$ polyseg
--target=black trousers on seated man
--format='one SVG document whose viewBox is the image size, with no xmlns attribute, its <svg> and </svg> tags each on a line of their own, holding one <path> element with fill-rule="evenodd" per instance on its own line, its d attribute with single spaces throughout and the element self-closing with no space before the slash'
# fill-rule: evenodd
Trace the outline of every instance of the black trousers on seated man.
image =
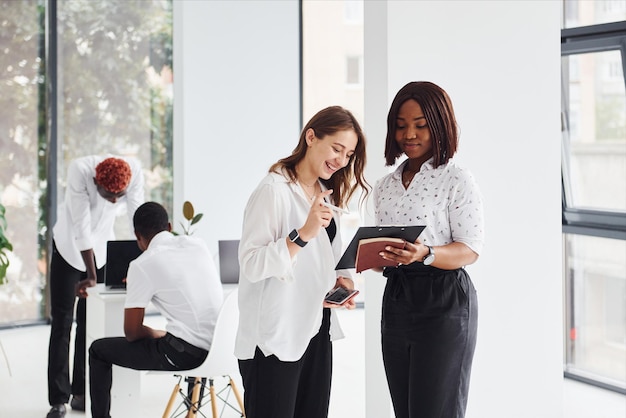
<svg viewBox="0 0 626 418">
<path fill-rule="evenodd" d="M 154 339 L 143 339 L 132 342 L 127 341 L 125 337 L 104 338 L 94 341 L 89 349 L 89 375 L 92 418 L 110 418 L 110 412 L 112 377 L 112 364 L 137 370 L 156 370 L 173 371 L 193 369 L 201 365 L 208 354 L 208 351 L 196 347 L 179 338 L 167 333 L 165 337 Z"/>
</svg>

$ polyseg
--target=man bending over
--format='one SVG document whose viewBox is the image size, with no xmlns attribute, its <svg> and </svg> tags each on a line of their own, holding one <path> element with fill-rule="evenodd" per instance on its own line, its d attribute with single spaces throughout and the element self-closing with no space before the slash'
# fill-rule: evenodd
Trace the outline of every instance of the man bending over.
<svg viewBox="0 0 626 418">
<path fill-rule="evenodd" d="M 202 364 L 208 354 L 217 317 L 223 301 L 222 286 L 210 253 L 204 241 L 185 235 L 172 235 L 167 213 L 162 206 L 154 202 L 147 202 L 140 206 L 134 214 L 133 222 L 138 244 L 143 253 L 129 265 L 127 277 L 127 292 L 125 304 L 124 327 L 125 337 L 104 338 L 94 341 L 89 349 L 89 375 L 92 417 L 97 418 L 110 418 L 112 374 L 112 364 L 138 370 L 185 370 L 195 368 Z M 166 330 L 155 330 L 143 324 L 145 309 L 151 301 L 167 321 Z"/>
</svg>

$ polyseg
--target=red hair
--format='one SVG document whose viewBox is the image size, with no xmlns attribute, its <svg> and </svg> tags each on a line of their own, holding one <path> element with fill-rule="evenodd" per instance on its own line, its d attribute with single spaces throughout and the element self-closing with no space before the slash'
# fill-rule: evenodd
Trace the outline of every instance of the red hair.
<svg viewBox="0 0 626 418">
<path fill-rule="evenodd" d="M 129 164 L 124 160 L 117 158 L 107 158 L 96 166 L 96 174 L 95 178 L 97 183 L 107 191 L 111 193 L 120 193 L 126 189 L 130 181 L 132 174 Z"/>
</svg>

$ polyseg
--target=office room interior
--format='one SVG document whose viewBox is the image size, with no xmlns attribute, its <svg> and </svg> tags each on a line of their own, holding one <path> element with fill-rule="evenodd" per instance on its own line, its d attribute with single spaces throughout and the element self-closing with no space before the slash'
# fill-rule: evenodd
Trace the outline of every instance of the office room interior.
<svg viewBox="0 0 626 418">
<path fill-rule="evenodd" d="M 563 3 L 557 0 L 537 1 L 390 1 L 364 0 L 362 6 L 361 111 L 356 112 L 367 138 L 366 178 L 371 184 L 390 171 L 383 160 L 387 113 L 393 96 L 407 81 L 430 80 L 442 86 L 452 97 L 461 134 L 457 161 L 471 169 L 484 196 L 486 246 L 477 263 L 467 267 L 478 291 L 479 325 L 466 417 L 471 418 L 617 418 L 626 415 L 626 392 L 564 377 L 567 301 L 564 293 L 561 98 L 561 38 Z M 218 240 L 239 239 L 246 200 L 272 163 L 292 152 L 303 124 L 317 109 L 303 105 L 304 80 L 308 77 L 303 60 L 301 14 L 316 3 L 346 3 L 341 1 L 173 0 L 173 144 L 172 154 L 173 226 L 181 225 L 183 201 L 190 201 L 204 216 L 193 232 L 217 255 Z M 360 343 L 336 350 L 335 364 L 357 357 L 355 380 L 332 383 L 350 387 L 341 401 L 357 403 L 354 418 L 393 418 L 380 349 L 380 316 L 385 277 L 367 270 L 356 283 L 361 291 Z M 4 358 L 0 358 L 0 387 L 7 388 L 22 380 L 6 371 L 14 355 L 4 343 Z M 372 200 L 361 208 L 353 201 L 350 207 L 359 225 L 374 225 Z M 9 340 L 11 332 L 31 329 L 30 324 L 5 322 L 0 317 L 0 342 Z M 344 64 L 330 60 L 316 63 L 321 73 L 344 72 Z M 307 34 L 333 42 L 323 22 L 309 27 Z M 0 395 L 0 410 L 15 410 L 16 397 Z M 44 389 L 23 399 L 36 399 L 46 411 L 46 394 Z M 336 104 L 342 98 L 330 95 L 314 104 L 319 107 Z M 45 380 L 44 369 L 34 371 L 30 379 Z M 19 234 L 21 227 L 9 224 L 6 234 Z M 351 330 L 347 328 L 345 344 L 350 344 Z M 36 356 L 48 356 L 45 345 Z M 17 208 L 2 201 L 8 212 Z M 0 183 L 0 197 L 8 186 Z M 626 340 L 620 347 L 626 358 Z M 163 400 L 172 388 L 166 386 Z"/>
</svg>

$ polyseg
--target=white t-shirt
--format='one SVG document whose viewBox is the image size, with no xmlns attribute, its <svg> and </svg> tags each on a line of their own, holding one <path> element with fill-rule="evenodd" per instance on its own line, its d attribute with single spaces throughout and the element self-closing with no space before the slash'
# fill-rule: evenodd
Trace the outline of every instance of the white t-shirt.
<svg viewBox="0 0 626 418">
<path fill-rule="evenodd" d="M 115 157 L 125 160 L 131 168 L 132 176 L 125 195 L 119 198 L 115 204 L 105 199 L 98 193 L 94 178 L 96 174 L 96 166 L 105 159 L 114 156 L 85 156 L 71 161 L 68 167 L 67 180 L 64 203 L 58 209 L 57 220 L 53 228 L 54 241 L 59 252 L 68 263 L 77 270 L 85 272 L 86 268 L 80 252 L 89 249 L 93 249 L 97 268 L 101 268 L 106 262 L 106 242 L 115 239 L 114 226 L 116 216 L 121 204 L 125 204 L 132 232 L 132 220 L 134 213 L 139 206 L 144 203 L 144 178 L 140 163 L 137 159 L 126 157 Z"/>
<path fill-rule="evenodd" d="M 323 300 L 326 293 L 334 287 L 338 276 L 352 277 L 348 270 L 335 271 L 335 266 L 341 255 L 341 237 L 338 216 L 334 215 L 338 231 L 331 245 L 327 232 L 322 229 L 292 260 L 287 247 L 286 238 L 292 230 L 301 228 L 306 221 L 310 208 L 310 203 L 299 185 L 293 183 L 283 175 L 270 173 L 261 182 L 251 196 L 245 209 L 243 227 L 239 250 L 240 273 L 239 288 L 239 302 L 240 318 L 234 354 L 241 360 L 253 358 L 257 345 L 266 356 L 275 355 L 282 361 L 297 361 L 304 353 L 310 340 L 318 333 L 322 320 Z M 335 312 L 331 308 L 331 335 L 334 340 L 343 337 Z"/>
<path fill-rule="evenodd" d="M 125 308 L 146 308 L 151 301 L 167 321 L 166 330 L 176 337 L 180 338 L 197 347 L 210 350 L 215 325 L 223 300 L 223 289 L 211 255 L 205 242 L 197 238 L 184 235 L 176 236 L 166 230 L 154 236 L 145 252 L 130 263 L 127 276 L 127 291 Z"/>
<path fill-rule="evenodd" d="M 440 246 L 455 242 L 462 242 L 479 255 L 484 242 L 483 206 L 481 193 L 470 172 L 457 166 L 452 159 L 437 168 L 432 167 L 433 158 L 423 164 L 419 172 L 415 175 L 406 191 L 402 184 L 402 171 L 408 160 L 401 164 L 396 170 L 377 181 L 373 193 L 375 208 L 375 217 L 377 225 L 427 225 L 419 238 L 424 245 Z"/>
</svg>

